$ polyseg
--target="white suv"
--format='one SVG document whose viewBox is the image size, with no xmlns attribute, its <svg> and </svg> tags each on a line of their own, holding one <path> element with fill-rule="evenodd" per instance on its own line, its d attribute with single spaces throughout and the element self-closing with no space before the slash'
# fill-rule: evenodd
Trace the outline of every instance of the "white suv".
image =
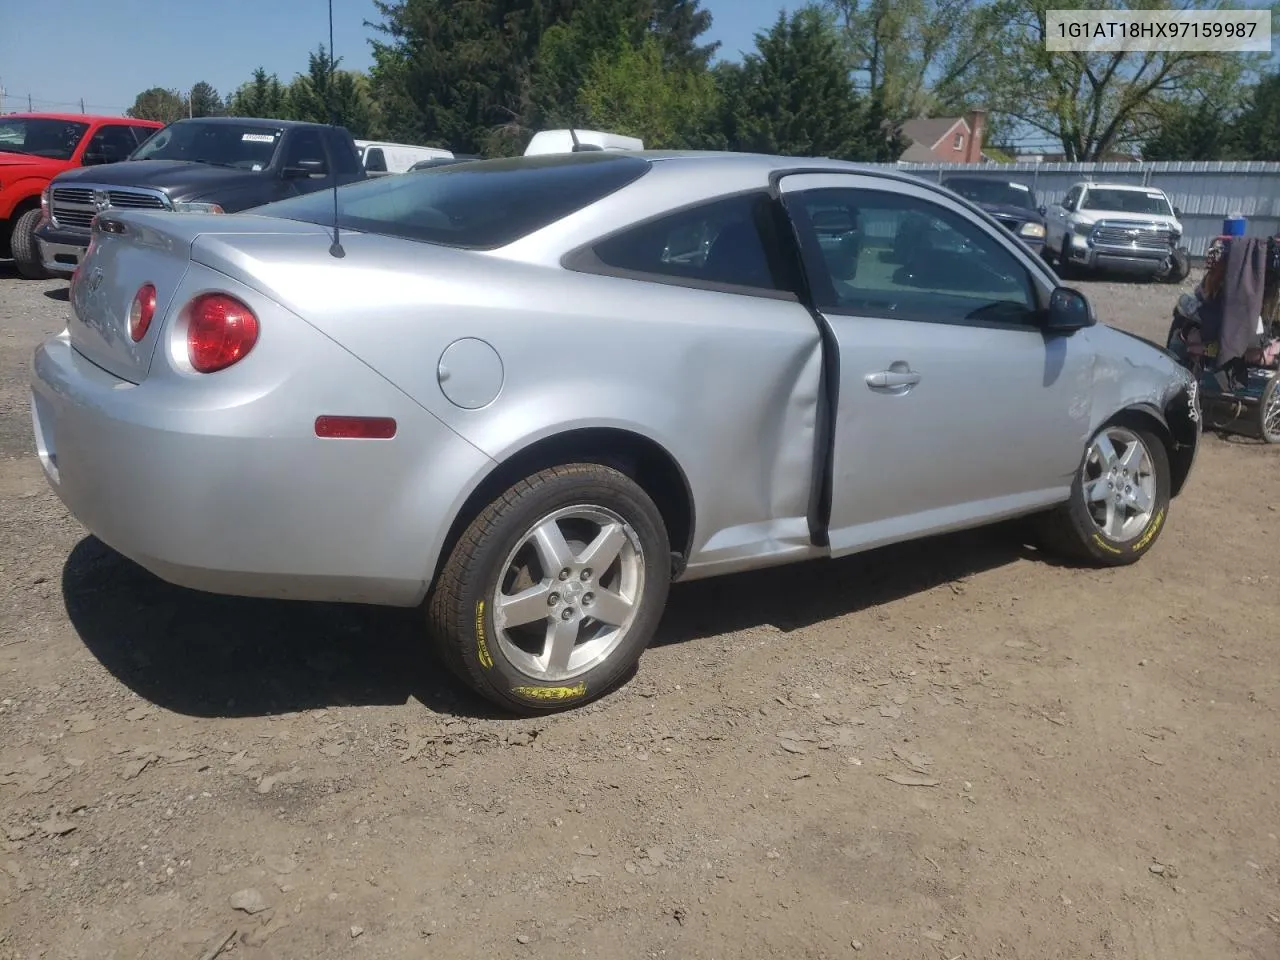
<svg viewBox="0 0 1280 960">
<path fill-rule="evenodd" d="M 1189 269 L 1189 260 L 1181 244 L 1183 230 L 1180 220 L 1181 213 L 1162 190 L 1139 185 L 1081 182 L 1072 186 L 1062 203 L 1051 206 L 1046 212 L 1045 259 L 1056 263 L 1059 274 L 1065 274 L 1076 268 L 1115 270 L 1142 274 L 1173 282 L 1182 281 Z"/>
</svg>

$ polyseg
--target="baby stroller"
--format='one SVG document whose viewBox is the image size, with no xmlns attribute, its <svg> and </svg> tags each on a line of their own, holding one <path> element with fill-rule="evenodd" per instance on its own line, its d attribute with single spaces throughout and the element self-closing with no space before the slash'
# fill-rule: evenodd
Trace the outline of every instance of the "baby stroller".
<svg viewBox="0 0 1280 960">
<path fill-rule="evenodd" d="M 1204 423 L 1211 428 L 1256 436 L 1269 444 L 1280 442 L 1280 236 L 1263 239 L 1223 236 L 1214 241 L 1206 255 L 1205 274 L 1193 293 L 1181 295 L 1175 307 L 1166 347 L 1198 378 Z"/>
</svg>

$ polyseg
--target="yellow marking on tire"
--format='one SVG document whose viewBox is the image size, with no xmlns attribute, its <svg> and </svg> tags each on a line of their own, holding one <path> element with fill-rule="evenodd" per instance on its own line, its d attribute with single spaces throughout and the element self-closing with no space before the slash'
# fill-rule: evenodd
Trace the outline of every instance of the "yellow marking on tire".
<svg viewBox="0 0 1280 960">
<path fill-rule="evenodd" d="M 1095 543 L 1102 549 L 1113 554 L 1121 554 L 1122 551 L 1112 546 L 1105 541 L 1099 533 L 1095 533 L 1093 536 Z"/>
<path fill-rule="evenodd" d="M 477 652 L 479 661 L 482 667 L 486 669 L 492 668 L 493 662 L 488 650 L 485 636 L 484 621 L 484 602 L 480 601 L 477 605 L 476 612 L 475 628 L 477 641 Z"/>
<path fill-rule="evenodd" d="M 1133 552 L 1137 552 L 1145 548 L 1151 541 L 1162 525 L 1165 514 L 1163 507 L 1155 516 L 1145 532 L 1135 544 L 1131 548 Z"/>
<path fill-rule="evenodd" d="M 580 682 L 572 686 L 517 686 L 512 689 L 512 693 L 527 699 L 551 702 L 561 702 L 581 698 L 587 693 L 587 687 L 585 682 Z"/>
</svg>

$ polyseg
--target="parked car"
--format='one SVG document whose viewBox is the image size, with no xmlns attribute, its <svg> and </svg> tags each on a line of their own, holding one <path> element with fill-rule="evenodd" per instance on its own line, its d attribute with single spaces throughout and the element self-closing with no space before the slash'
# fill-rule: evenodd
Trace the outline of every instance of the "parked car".
<svg viewBox="0 0 1280 960">
<path fill-rule="evenodd" d="M 456 164 L 281 201 L 232 218 L 111 209 L 97 218 L 92 249 L 72 284 L 70 323 L 36 351 L 31 384 L 35 444 L 50 486 L 90 532 L 164 579 L 201 590 L 250 596 L 421 606 L 426 631 L 460 679 L 501 706 L 527 713 L 584 703 L 615 687 L 638 662 L 662 615 L 670 583 L 825 557 L 1032 514 L 1046 548 L 1106 567 L 1136 562 L 1156 544 L 1196 456 L 1199 412 L 1193 378 L 1163 349 L 1096 323 L 1090 304 L 1012 236 L 959 196 L 908 174 L 836 161 L 743 155 L 582 152 Z M 883 261 L 894 223 L 924 212 L 955 235 L 896 269 Z"/>
<path fill-rule="evenodd" d="M 176 212 L 232 213 L 280 199 L 366 179 L 351 136 L 345 128 L 313 123 L 233 117 L 181 119 L 162 128 L 123 162 L 60 174 L 47 188 L 46 213 L 36 231 L 44 267 L 50 274 L 70 276 L 86 252 L 93 218 L 109 209 L 149 209 Z"/>
<path fill-rule="evenodd" d="M 453 153 L 445 149 L 405 144 L 363 140 L 354 140 L 363 167 L 369 175 L 376 176 L 408 172 L 417 162 L 453 158 Z"/>
<path fill-rule="evenodd" d="M 1132 184 L 1082 182 L 1071 186 L 1062 203 L 1047 209 L 1045 255 L 1065 276 L 1076 270 L 1108 270 L 1137 274 L 1170 282 L 1181 282 L 1190 271 L 1189 255 L 1181 243 L 1182 234 L 1181 213 L 1161 189 Z"/>
<path fill-rule="evenodd" d="M 79 114 L 19 113 L 0 116 L 0 258 L 12 257 L 20 274 L 29 279 L 46 278 L 34 232 L 41 218 L 41 199 L 44 189 L 55 176 L 69 169 L 104 164 L 124 159 L 163 124 L 151 121 Z"/>
<path fill-rule="evenodd" d="M 952 176 L 943 179 L 942 185 L 958 193 L 976 204 L 1013 233 L 1036 254 L 1043 250 L 1045 234 L 1045 219 L 1034 191 L 1027 185 L 1013 181 L 982 176 Z"/>
</svg>

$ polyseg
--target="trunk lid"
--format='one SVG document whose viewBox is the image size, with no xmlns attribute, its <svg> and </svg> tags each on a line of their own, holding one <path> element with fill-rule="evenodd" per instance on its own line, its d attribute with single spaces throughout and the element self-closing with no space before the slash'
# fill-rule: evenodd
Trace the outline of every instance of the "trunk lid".
<svg viewBox="0 0 1280 960">
<path fill-rule="evenodd" d="M 177 234 L 136 222 L 104 217 L 94 227 L 90 247 L 70 285 L 71 318 L 67 328 L 73 347 L 93 363 L 120 378 L 137 384 L 145 378 L 172 303 L 172 299 L 190 264 L 190 241 Z M 150 282 L 156 289 L 156 309 L 146 335 L 137 343 L 129 333 L 129 312 L 138 289 Z M 110 232 L 103 229 L 103 221 L 110 225 Z M 167 214 L 171 219 L 184 215 Z"/>
<path fill-rule="evenodd" d="M 165 212 L 113 212 L 101 215 L 94 226 L 90 247 L 71 285 L 70 298 L 72 309 L 67 331 L 74 348 L 89 360 L 118 378 L 138 384 L 148 375 L 157 347 L 183 305 L 173 300 L 191 264 L 193 243 L 202 235 L 324 233 L 319 226 L 240 215 L 193 214 Z M 136 343 L 129 333 L 129 311 L 139 289 L 148 282 L 156 289 L 156 309 L 146 335 Z"/>
</svg>

